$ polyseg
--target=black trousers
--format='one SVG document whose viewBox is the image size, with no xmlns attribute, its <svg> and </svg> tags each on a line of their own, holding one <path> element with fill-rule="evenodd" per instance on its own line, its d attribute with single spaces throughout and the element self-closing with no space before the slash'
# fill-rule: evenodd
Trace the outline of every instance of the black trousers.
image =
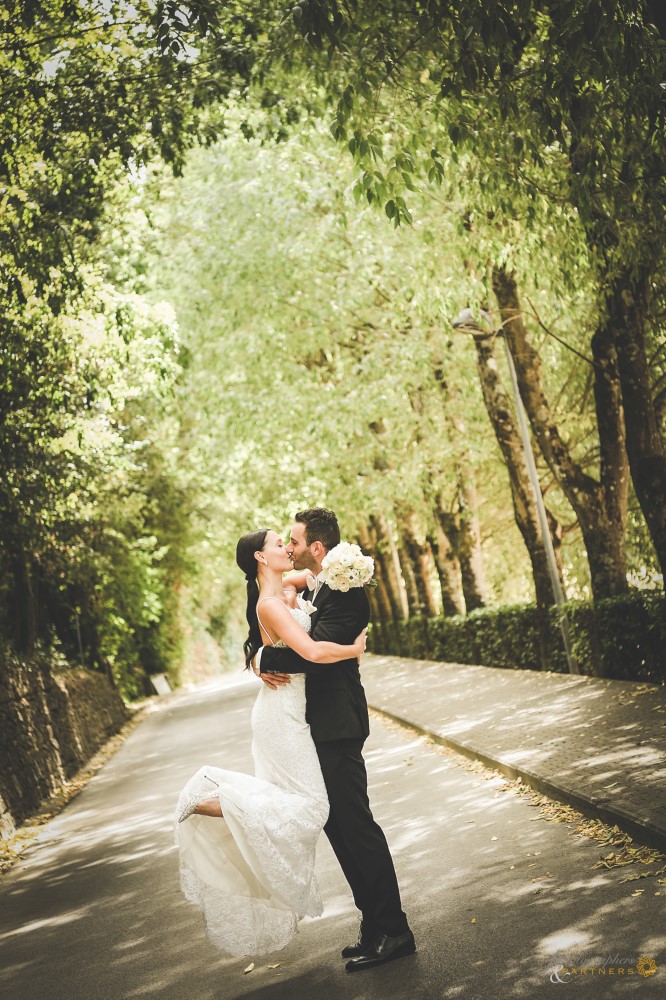
<svg viewBox="0 0 666 1000">
<path fill-rule="evenodd" d="M 401 907 L 400 894 L 393 862 L 384 833 L 372 816 L 367 791 L 367 774 L 362 754 L 363 740 L 347 740 L 317 743 L 316 747 L 330 804 L 330 814 L 324 829 L 351 889 L 355 903 L 362 915 L 364 937 L 373 937 L 379 933 L 397 935 L 408 931 L 407 918 Z"/>
</svg>

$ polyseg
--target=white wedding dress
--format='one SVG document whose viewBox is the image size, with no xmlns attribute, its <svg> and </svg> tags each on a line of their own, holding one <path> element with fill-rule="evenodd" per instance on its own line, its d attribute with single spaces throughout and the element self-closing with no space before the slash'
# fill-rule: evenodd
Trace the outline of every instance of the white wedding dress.
<svg viewBox="0 0 666 1000">
<path fill-rule="evenodd" d="M 251 714 L 254 776 L 209 765 L 199 769 L 181 790 L 174 819 L 175 840 L 179 850 L 181 887 L 187 899 L 202 909 L 207 935 L 213 944 L 233 956 L 260 955 L 283 948 L 295 934 L 300 917 L 321 915 L 323 907 L 314 871 L 315 847 L 330 810 L 316 750 L 305 717 L 305 674 L 294 674 L 290 683 L 273 690 L 262 683 Z M 224 818 L 192 814 L 180 824 L 177 820 L 189 802 L 205 793 L 206 798 L 218 796 Z M 289 610 L 300 625 L 310 631 L 310 617 L 301 607 Z M 281 640 L 273 645 L 286 646 Z"/>
</svg>

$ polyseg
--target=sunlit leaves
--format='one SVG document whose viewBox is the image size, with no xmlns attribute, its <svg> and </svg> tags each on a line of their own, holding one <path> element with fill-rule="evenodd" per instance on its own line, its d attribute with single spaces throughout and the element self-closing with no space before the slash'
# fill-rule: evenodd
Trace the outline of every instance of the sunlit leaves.
<svg viewBox="0 0 666 1000">
<path fill-rule="evenodd" d="M 333 504 L 350 531 L 365 512 L 394 504 L 428 510 L 438 489 L 452 497 L 460 442 L 451 436 L 434 371 L 443 370 L 456 413 L 464 413 L 464 442 L 478 477 L 484 520 L 486 557 L 498 592 L 529 594 L 527 578 L 512 579 L 500 554 L 513 532 L 508 485 L 480 399 L 473 346 L 466 338 L 452 333 L 449 322 L 461 305 L 488 294 L 484 264 L 489 254 L 511 254 L 528 284 L 530 297 L 551 321 L 562 295 L 562 276 L 553 265 L 554 248 L 568 245 L 572 257 L 583 252 L 568 229 L 568 220 L 544 212 L 543 221 L 550 229 L 546 247 L 541 236 L 526 237 L 515 220 L 515 245 L 503 226 L 488 219 L 475 173 L 456 174 L 443 150 L 428 147 L 428 161 L 440 164 L 444 204 L 429 204 L 428 197 L 415 193 L 413 225 L 393 233 L 380 213 L 361 210 L 378 182 L 374 166 L 352 179 L 321 126 L 274 149 L 254 143 L 249 149 L 232 134 L 220 146 L 195 156 L 181 186 L 159 184 L 160 197 L 150 216 L 165 227 L 158 243 L 162 256 L 151 269 L 161 295 L 172 296 L 192 358 L 183 405 L 195 414 L 190 459 L 208 475 L 202 495 L 213 514 L 207 558 L 214 558 L 234 595 L 233 543 L 250 523 L 285 523 L 290 513 L 309 502 Z M 568 360 L 546 343 L 542 344 L 554 385 L 579 386 Z M 472 237 L 465 221 L 462 179 L 479 206 Z M 577 278 L 581 299 L 587 278 L 582 255 Z M 572 559 L 581 558 L 570 535 Z M 339 193 L 346 187 L 357 202 Z"/>
</svg>

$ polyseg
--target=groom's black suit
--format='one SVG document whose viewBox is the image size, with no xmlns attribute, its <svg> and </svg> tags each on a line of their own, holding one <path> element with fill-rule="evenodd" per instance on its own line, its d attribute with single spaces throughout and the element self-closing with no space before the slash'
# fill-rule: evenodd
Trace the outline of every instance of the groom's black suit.
<svg viewBox="0 0 666 1000">
<path fill-rule="evenodd" d="M 329 818 L 324 829 L 352 890 L 355 903 L 362 914 L 364 940 L 377 934 L 400 935 L 408 929 L 406 916 L 402 910 L 396 875 L 385 836 L 371 814 L 367 791 L 367 776 L 361 750 L 369 732 L 368 710 L 357 661 L 350 659 L 331 664 L 316 664 L 301 657 L 289 648 L 264 647 L 259 668 L 262 673 L 306 673 L 306 717 L 317 750 L 330 804 Z M 317 609 L 312 618 L 311 636 L 314 640 L 350 644 L 368 623 L 370 615 L 369 601 L 363 588 L 354 588 L 345 593 L 322 585 L 314 601 Z M 313 599 L 313 593 L 306 591 L 306 598 Z"/>
</svg>

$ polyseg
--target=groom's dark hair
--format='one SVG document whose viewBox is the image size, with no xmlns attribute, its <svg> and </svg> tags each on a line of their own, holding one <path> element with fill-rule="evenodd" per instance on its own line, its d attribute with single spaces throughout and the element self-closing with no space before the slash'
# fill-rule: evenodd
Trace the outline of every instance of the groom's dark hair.
<svg viewBox="0 0 666 1000">
<path fill-rule="evenodd" d="M 340 543 L 340 530 L 336 515 L 332 511 L 321 507 L 304 510 L 296 514 L 294 520 L 305 525 L 305 542 L 309 546 L 315 541 L 320 541 L 325 548 L 330 551 L 334 547 Z"/>
</svg>

